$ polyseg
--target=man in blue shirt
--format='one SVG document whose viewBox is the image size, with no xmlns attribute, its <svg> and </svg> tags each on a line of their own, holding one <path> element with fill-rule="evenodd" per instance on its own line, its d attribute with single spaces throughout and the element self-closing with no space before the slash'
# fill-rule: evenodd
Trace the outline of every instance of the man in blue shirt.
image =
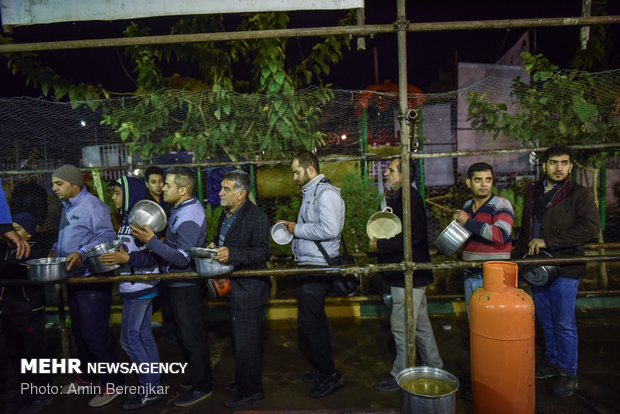
<svg viewBox="0 0 620 414">
<path fill-rule="evenodd" d="M 52 173 L 53 190 L 63 204 L 59 228 L 58 241 L 53 245 L 49 257 L 67 257 L 67 268 L 72 276 L 86 276 L 90 274 L 88 267 L 84 264 L 86 251 L 99 244 L 112 241 L 115 237 L 109 209 L 106 204 L 87 191 L 83 184 L 83 178 L 79 169 L 71 165 L 63 165 Z M 67 284 L 72 331 L 82 366 L 90 362 L 117 362 L 115 347 L 109 332 L 109 325 L 112 287 L 112 283 L 75 283 Z M 120 374 L 94 375 L 85 371 L 76 381 L 63 387 L 62 393 L 73 394 L 92 385 L 93 381 L 100 380 L 102 385 L 100 394 L 94 396 L 89 402 L 89 406 L 96 407 L 104 405 L 116 398 L 120 394 L 113 388 L 108 389 L 104 385 L 109 383 L 119 385 L 125 381 Z"/>
<path fill-rule="evenodd" d="M 165 238 L 163 242 L 146 226 L 141 229 L 130 225 L 133 235 L 142 242 L 154 253 L 161 258 L 160 267 L 162 273 L 191 272 L 190 264 L 191 258 L 187 250 L 192 247 L 200 247 L 204 245 L 206 237 L 206 221 L 203 207 L 193 194 L 196 184 L 195 176 L 191 169 L 184 167 L 177 167 L 169 170 L 164 187 L 164 201 L 173 204 L 168 222 Z M 175 322 L 184 353 L 188 360 L 191 371 L 190 390 L 177 398 L 173 403 L 177 406 L 190 406 L 211 396 L 213 388 L 213 377 L 207 340 L 202 313 L 202 305 L 207 288 L 202 279 L 174 279 L 161 281 L 169 286 L 170 298 Z"/>
</svg>

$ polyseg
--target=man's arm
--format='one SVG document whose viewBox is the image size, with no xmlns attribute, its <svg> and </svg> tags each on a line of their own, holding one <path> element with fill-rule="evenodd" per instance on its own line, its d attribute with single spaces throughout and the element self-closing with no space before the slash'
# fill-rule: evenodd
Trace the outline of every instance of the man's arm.
<svg viewBox="0 0 620 414">
<path fill-rule="evenodd" d="M 494 211 L 492 215 L 490 224 L 482 221 L 477 220 L 471 217 L 468 218 L 464 225 L 469 230 L 473 233 L 478 235 L 496 245 L 502 245 L 511 242 L 512 238 L 512 227 L 514 219 L 514 211 L 509 201 L 505 199 L 496 197 L 497 201 Z"/>
<path fill-rule="evenodd" d="M 191 258 L 187 250 L 192 247 L 200 247 L 204 243 L 200 239 L 201 230 L 197 223 L 190 221 L 185 221 L 178 226 L 176 234 L 176 247 L 172 247 L 162 242 L 153 235 L 146 244 L 153 252 L 176 267 L 183 268 L 189 265 Z"/>
</svg>

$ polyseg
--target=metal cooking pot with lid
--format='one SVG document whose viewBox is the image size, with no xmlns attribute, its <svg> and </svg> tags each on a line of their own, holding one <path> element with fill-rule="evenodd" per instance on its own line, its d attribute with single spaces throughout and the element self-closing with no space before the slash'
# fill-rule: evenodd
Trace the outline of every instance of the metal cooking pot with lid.
<svg viewBox="0 0 620 414">
<path fill-rule="evenodd" d="M 472 233 L 457 221 L 453 220 L 438 236 L 433 243 L 439 252 L 440 253 L 445 256 L 450 256 L 457 252 L 460 247 L 468 240 Z"/>
<path fill-rule="evenodd" d="M 70 275 L 66 269 L 66 257 L 53 257 L 51 258 L 42 258 L 27 260 L 24 265 L 28 268 L 28 278 L 34 281 L 45 282 L 61 280 L 66 278 Z"/>
<path fill-rule="evenodd" d="M 402 232 L 402 223 L 399 217 L 393 213 L 392 207 L 385 207 L 382 211 L 378 211 L 371 216 L 367 222 L 366 229 L 368 237 L 371 239 L 375 238 L 380 239 L 388 239 L 393 237 Z"/>
</svg>

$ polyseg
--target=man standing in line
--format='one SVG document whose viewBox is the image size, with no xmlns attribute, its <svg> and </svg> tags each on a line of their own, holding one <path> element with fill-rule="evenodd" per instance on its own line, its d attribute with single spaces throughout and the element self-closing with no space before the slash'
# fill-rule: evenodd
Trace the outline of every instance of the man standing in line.
<svg viewBox="0 0 620 414">
<path fill-rule="evenodd" d="M 512 227 L 514 219 L 514 212 L 509 200 L 492 193 L 492 189 L 494 181 L 493 169 L 491 165 L 482 162 L 471 165 L 468 170 L 466 184 L 474 197 L 466 202 L 462 210 L 457 210 L 453 218 L 473 234 L 465 245 L 463 251 L 463 260 L 471 261 L 507 260 L 511 258 L 512 240 Z M 470 315 L 469 301 L 474 291 L 483 285 L 482 268 L 465 268 L 464 281 L 465 300 L 468 316 Z"/>
<path fill-rule="evenodd" d="M 6 197 L 6 195 L 0 181 L 0 234 L 6 239 L 10 246 L 16 248 L 16 255 L 17 259 L 21 259 L 23 257 L 28 257 L 30 253 L 30 247 L 29 243 L 19 236 L 13 227 L 10 209 Z"/>
<path fill-rule="evenodd" d="M 264 399 L 264 392 L 262 384 L 262 352 L 261 339 L 263 316 L 263 305 L 269 298 L 271 284 L 268 277 L 231 278 L 231 289 L 229 306 L 231 315 L 233 343 L 235 358 L 235 385 L 230 387 L 238 393 L 234 399 L 224 402 L 227 407 L 236 409 L 248 406 L 257 401 Z M 248 200 L 251 189 L 251 182 L 248 174 L 238 169 L 226 174 L 223 178 L 219 195 L 225 213 L 221 215 L 218 230 L 218 239 L 209 247 L 218 247 L 218 252 L 214 259 L 220 262 L 234 265 L 236 269 L 264 269 L 269 255 L 269 219 L 263 211 Z"/>
<path fill-rule="evenodd" d="M 153 202 L 157 202 L 165 210 L 167 218 L 169 216 L 172 205 L 164 200 L 163 194 L 164 180 L 164 172 L 162 168 L 155 166 L 149 166 L 145 171 L 144 176 L 145 184 L 149 195 Z"/>
<path fill-rule="evenodd" d="M 569 177 L 573 167 L 571 150 L 567 147 L 555 146 L 549 148 L 542 154 L 544 178 L 529 185 L 523 220 L 523 235 L 518 249 L 521 254 L 535 255 L 544 249 L 554 257 L 584 256 L 584 243 L 596 237 L 600 230 L 600 218 L 591 190 L 573 182 Z M 560 266 L 559 277 L 546 286 L 532 286 L 532 290 L 537 319 L 543 330 L 545 341 L 545 364 L 536 368 L 536 378 L 540 379 L 544 378 L 557 377 L 552 389 L 553 393 L 559 396 L 571 396 L 577 387 L 577 377 L 578 337 L 575 310 L 579 281 L 586 273 L 586 264 L 567 264 Z"/>
<path fill-rule="evenodd" d="M 191 258 L 186 250 L 192 247 L 200 247 L 204 245 L 206 236 L 206 221 L 203 207 L 193 194 L 196 184 L 196 180 L 193 171 L 186 167 L 177 167 L 169 170 L 163 192 L 165 202 L 173 204 L 164 242 L 157 238 L 153 231 L 146 226 L 141 229 L 131 225 L 132 232 L 137 239 L 146 244 L 150 250 L 161 258 L 160 269 L 163 273 L 192 272 L 190 265 Z M 188 361 L 191 372 L 191 389 L 174 400 L 176 406 L 190 406 L 211 396 L 213 388 L 213 375 L 211 366 L 210 355 L 204 323 L 202 306 L 206 290 L 204 282 L 199 279 L 176 279 L 159 282 L 168 284 L 174 318 L 183 352 Z"/>
<path fill-rule="evenodd" d="M 397 374 L 407 367 L 406 334 L 405 284 L 403 272 L 391 271 L 382 274 L 385 281 L 389 284 L 392 297 L 391 324 L 391 330 L 395 340 L 396 348 L 396 355 L 392 369 L 388 376 L 375 385 L 375 389 L 382 391 L 390 391 L 400 389 L 396 379 Z M 418 270 L 413 273 L 413 311 L 416 348 L 420 355 L 422 365 L 438 368 L 443 368 L 443 362 L 439 353 L 427 311 L 426 286 L 433 282 L 433 275 L 432 270 Z M 412 261 L 417 262 L 431 262 L 429 251 L 426 215 L 422 198 L 416 190 L 411 188 L 411 205 Z M 379 239 L 373 238 L 370 242 L 370 249 L 378 252 L 378 263 L 399 263 L 403 261 L 404 255 L 403 232 L 389 239 Z M 386 177 L 392 191 L 390 206 L 397 217 L 403 219 L 401 160 L 395 159 L 389 164 Z"/>
<path fill-rule="evenodd" d="M 94 246 L 114 240 L 115 236 L 108 206 L 95 196 L 89 193 L 83 185 L 83 178 L 79 168 L 66 164 L 52 172 L 53 190 L 63 204 L 59 227 L 58 241 L 52 246 L 49 257 L 67 257 L 67 268 L 72 276 L 85 276 L 90 274 L 88 267 L 84 265 L 85 253 Z M 69 310 L 74 338 L 82 366 L 90 362 L 101 362 L 112 363 L 117 362 L 114 343 L 109 332 L 109 327 L 112 287 L 112 283 L 89 283 L 77 284 L 71 283 L 66 286 L 69 304 Z M 73 394 L 90 385 L 97 379 L 101 380 L 102 392 L 89 400 L 89 406 L 98 407 L 109 403 L 120 394 L 114 389 L 108 389 L 105 384 L 121 385 L 125 379 L 119 374 L 102 374 L 97 378 L 91 374 L 84 372 L 74 383 L 63 386 L 62 393 Z"/>
<path fill-rule="evenodd" d="M 327 177 L 320 173 L 318 160 L 315 155 L 309 152 L 302 152 L 294 157 L 291 163 L 294 181 L 302 188 L 303 198 L 297 222 L 282 221 L 286 226 L 288 231 L 295 236 L 291 247 L 298 266 L 327 266 L 326 260 L 314 242 L 320 242 L 330 258 L 339 255 L 340 239 L 345 217 L 345 205 L 338 188 L 332 185 Z M 313 360 L 314 370 L 303 375 L 302 381 L 313 384 L 309 394 L 311 398 L 320 398 L 329 395 L 344 385 L 344 379 L 335 366 L 332 353 L 330 326 L 325 312 L 325 297 L 332 288 L 333 275 L 300 275 L 298 293 L 299 308 L 298 313 L 298 321 L 302 336 L 309 346 Z"/>
</svg>

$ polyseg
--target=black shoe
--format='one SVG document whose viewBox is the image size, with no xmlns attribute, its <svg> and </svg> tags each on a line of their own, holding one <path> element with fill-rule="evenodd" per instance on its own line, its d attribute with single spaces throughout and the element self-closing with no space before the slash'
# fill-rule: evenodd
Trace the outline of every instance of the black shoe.
<svg viewBox="0 0 620 414">
<path fill-rule="evenodd" d="M 231 382 L 233 383 L 230 383 L 225 386 L 226 390 L 233 392 L 238 392 L 238 388 L 236 382 Z"/>
<path fill-rule="evenodd" d="M 163 395 L 136 395 L 131 399 L 122 404 L 122 408 L 125 410 L 132 410 L 141 408 L 149 406 L 161 401 L 164 397 Z"/>
<path fill-rule="evenodd" d="M 176 406 L 183 407 L 192 405 L 197 403 L 208 398 L 212 395 L 212 390 L 207 392 L 199 391 L 195 389 L 191 389 L 191 390 L 181 395 L 175 399 L 174 404 Z"/>
<path fill-rule="evenodd" d="M 544 379 L 558 376 L 558 367 L 546 361 L 542 366 L 536 366 L 535 375 L 535 379 Z"/>
<path fill-rule="evenodd" d="M 320 370 L 316 369 L 314 370 L 309 372 L 301 376 L 303 382 L 306 383 L 314 383 L 318 381 L 321 377 L 321 373 Z"/>
<path fill-rule="evenodd" d="M 244 397 L 238 394 L 234 399 L 225 402 L 225 406 L 236 409 L 249 406 L 255 402 L 259 401 L 264 399 L 264 395 L 262 392 L 258 392 L 251 395 Z"/>
<path fill-rule="evenodd" d="M 323 376 L 314 386 L 310 391 L 309 396 L 313 398 L 321 398 L 326 396 L 334 392 L 340 388 L 344 385 L 344 379 L 338 371 L 335 371 L 334 373 L 328 376 Z"/>
<path fill-rule="evenodd" d="M 391 391 L 398 390 L 399 386 L 395 378 L 390 374 L 388 376 L 376 384 L 375 384 L 374 388 L 379 391 Z"/>
<path fill-rule="evenodd" d="M 552 390 L 553 393 L 558 396 L 569 396 L 573 394 L 578 385 L 577 381 L 577 377 L 570 374 L 560 369 L 558 369 L 556 382 L 554 384 Z"/>
<path fill-rule="evenodd" d="M 192 388 L 192 382 L 190 378 L 183 378 L 178 383 L 180 387 L 184 389 L 189 390 Z"/>
</svg>

